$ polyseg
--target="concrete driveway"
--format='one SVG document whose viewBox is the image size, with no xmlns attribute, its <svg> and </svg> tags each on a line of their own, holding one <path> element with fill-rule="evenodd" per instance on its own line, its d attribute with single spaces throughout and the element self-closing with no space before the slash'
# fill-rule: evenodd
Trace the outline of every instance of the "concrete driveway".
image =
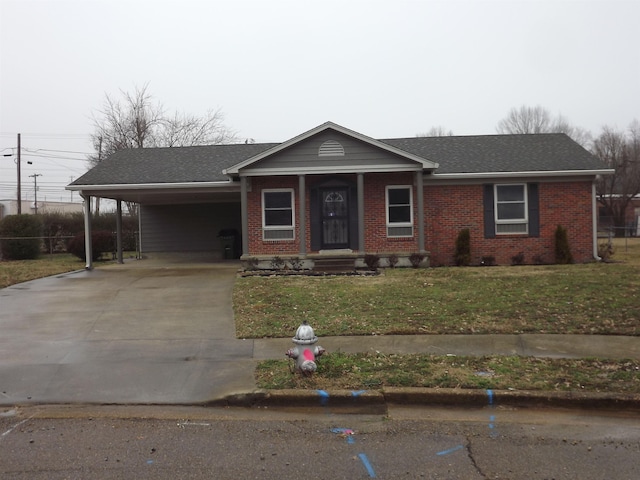
<svg viewBox="0 0 640 480">
<path fill-rule="evenodd" d="M 238 264 L 162 264 L 146 260 L 122 265 L 105 266 L 92 271 L 79 271 L 24 283 L 0 290 L 0 404 L 33 403 L 82 403 L 191 404 L 223 398 L 229 394 L 249 392 L 255 389 L 252 354 L 253 342 L 236 339 L 231 303 L 232 291 Z"/>
</svg>

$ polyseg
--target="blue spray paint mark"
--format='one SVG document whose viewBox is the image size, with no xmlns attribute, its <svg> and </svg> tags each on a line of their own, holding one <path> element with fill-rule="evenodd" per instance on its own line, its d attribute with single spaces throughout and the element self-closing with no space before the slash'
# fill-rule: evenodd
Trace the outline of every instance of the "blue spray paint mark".
<svg viewBox="0 0 640 480">
<path fill-rule="evenodd" d="M 365 391 L 367 390 L 361 390 L 357 391 L 353 391 L 351 392 L 353 397 L 357 397 L 367 392 Z"/>
<path fill-rule="evenodd" d="M 365 453 L 361 453 L 358 455 L 366 469 L 371 479 L 372 478 L 376 478 L 376 475 Z"/>
<path fill-rule="evenodd" d="M 436 453 L 436 455 L 441 456 L 449 454 L 462 449 L 464 448 L 463 445 L 458 445 L 458 446 Z"/>
<path fill-rule="evenodd" d="M 155 462 L 152 460 L 147 460 L 147 462 L 145 462 L 149 465 L 153 464 Z"/>
<path fill-rule="evenodd" d="M 320 404 L 325 407 L 328 402 L 329 398 L 329 393 L 323 390 L 317 390 L 318 395 L 319 393 L 320 399 Z"/>
<path fill-rule="evenodd" d="M 489 405 L 493 405 L 493 399 L 494 395 L 492 390 L 491 389 L 487 389 L 489 390 L 486 390 L 487 396 L 488 394 Z"/>
</svg>

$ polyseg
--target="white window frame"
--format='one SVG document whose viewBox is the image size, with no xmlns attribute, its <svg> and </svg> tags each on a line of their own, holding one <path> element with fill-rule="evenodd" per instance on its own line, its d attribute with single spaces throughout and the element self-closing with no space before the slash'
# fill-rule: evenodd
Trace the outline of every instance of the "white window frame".
<svg viewBox="0 0 640 480">
<path fill-rule="evenodd" d="M 413 185 L 387 185 L 385 189 L 385 212 L 386 218 L 387 238 L 406 238 L 413 237 L 414 232 L 413 225 L 414 221 L 413 206 Z M 389 194 L 390 190 L 401 190 L 399 189 L 409 190 L 409 204 L 408 204 L 410 216 L 410 222 L 391 222 L 390 220 L 389 211 L 391 206 L 389 200 Z M 392 232 L 395 227 L 401 229 L 404 228 L 410 227 L 410 233 L 402 234 L 393 234 Z"/>
<path fill-rule="evenodd" d="M 496 235 L 524 235 L 528 234 L 529 228 L 529 218 L 528 191 L 528 187 L 526 183 L 515 183 L 511 184 L 494 184 L 494 215 Z M 501 204 L 517 204 L 524 204 L 524 217 L 516 219 L 502 219 L 498 218 L 499 212 L 498 206 Z M 523 201 L 499 201 L 498 196 L 499 187 L 513 187 L 515 186 L 522 187 L 523 195 Z M 522 225 L 522 230 L 513 230 L 506 228 L 510 231 L 500 231 L 500 226 L 508 226 L 511 225 L 515 227 L 517 225 Z"/>
<path fill-rule="evenodd" d="M 270 241 L 295 240 L 295 227 L 296 223 L 295 208 L 295 202 L 294 189 L 290 188 L 282 188 L 278 189 L 263 189 L 261 193 L 261 200 L 263 240 L 266 241 Z M 284 192 L 289 193 L 291 202 L 291 225 L 266 225 L 266 207 L 265 194 L 272 193 L 282 193 Z M 279 231 L 281 235 L 277 235 Z"/>
</svg>

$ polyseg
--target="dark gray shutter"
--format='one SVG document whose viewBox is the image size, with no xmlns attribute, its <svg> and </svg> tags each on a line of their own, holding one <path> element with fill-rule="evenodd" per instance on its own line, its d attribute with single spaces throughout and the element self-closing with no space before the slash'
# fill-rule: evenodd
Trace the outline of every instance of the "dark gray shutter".
<svg viewBox="0 0 640 480">
<path fill-rule="evenodd" d="M 484 184 L 483 187 L 484 223 L 484 234 L 485 238 L 495 238 L 496 235 L 495 230 L 494 203 L 494 191 L 493 184 Z"/>
<path fill-rule="evenodd" d="M 529 225 L 528 229 L 530 237 L 539 237 L 540 233 L 539 206 L 538 183 L 530 183 L 527 188 L 528 192 L 528 211 Z"/>
</svg>

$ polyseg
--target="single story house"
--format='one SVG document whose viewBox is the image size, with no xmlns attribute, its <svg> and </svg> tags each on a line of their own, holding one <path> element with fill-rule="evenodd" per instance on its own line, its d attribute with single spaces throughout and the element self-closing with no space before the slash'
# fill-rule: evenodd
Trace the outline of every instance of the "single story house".
<svg viewBox="0 0 640 480">
<path fill-rule="evenodd" d="M 587 262 L 597 257 L 597 212 L 594 182 L 597 176 L 613 173 L 595 157 L 564 134 L 550 134 L 418 137 L 378 140 L 328 121 L 283 143 L 245 144 L 123 150 L 115 153 L 66 187 L 84 197 L 86 235 L 90 235 L 91 197 L 115 198 L 121 216 L 121 201 L 140 204 L 141 251 L 145 255 L 162 252 L 192 252 L 222 259 L 229 248 L 218 236 L 235 235 L 234 255 L 250 261 L 278 258 L 305 262 L 312 267 L 326 257 L 341 257 L 361 262 L 366 253 L 386 258 L 391 255 L 406 259 L 415 252 L 425 256 L 431 266 L 454 264 L 455 241 L 461 229 L 470 229 L 472 263 L 479 264 L 482 258 L 493 258 L 497 264 L 510 264 L 513 256 L 522 252 L 526 263 L 554 261 L 554 232 L 559 224 L 567 229 L 574 261 Z"/>
</svg>

